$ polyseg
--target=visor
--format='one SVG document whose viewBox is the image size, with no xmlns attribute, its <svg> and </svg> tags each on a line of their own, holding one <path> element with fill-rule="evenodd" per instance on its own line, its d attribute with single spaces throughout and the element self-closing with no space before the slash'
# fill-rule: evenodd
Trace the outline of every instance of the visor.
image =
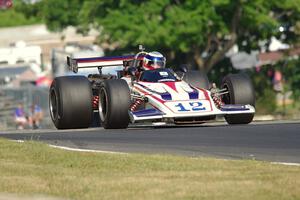
<svg viewBox="0 0 300 200">
<path fill-rule="evenodd" d="M 160 58 L 154 58 L 153 56 L 151 60 L 146 57 L 144 64 L 145 67 L 154 68 L 154 69 L 159 68 L 163 68 L 165 67 L 165 63 L 166 59 L 164 57 Z"/>
<path fill-rule="evenodd" d="M 151 66 L 157 68 L 163 68 L 165 66 L 165 62 L 161 61 L 148 61 L 146 64 L 146 65 Z"/>
</svg>

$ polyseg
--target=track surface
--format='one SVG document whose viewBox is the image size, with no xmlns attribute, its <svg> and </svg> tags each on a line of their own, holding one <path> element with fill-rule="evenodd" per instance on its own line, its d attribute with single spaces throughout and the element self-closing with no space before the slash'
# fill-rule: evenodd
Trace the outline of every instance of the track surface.
<svg viewBox="0 0 300 200">
<path fill-rule="evenodd" d="M 74 148 L 99 150 L 106 151 L 145 153 L 157 153 L 162 154 L 167 153 L 192 156 L 210 156 L 222 158 L 239 159 L 252 159 L 279 162 L 287 162 L 300 163 L 300 123 L 289 123 L 273 122 L 268 124 L 255 123 L 248 125 L 242 125 L 230 126 L 222 123 L 205 125 L 191 126 L 176 126 L 152 127 L 148 126 L 132 127 L 126 130 L 105 130 L 101 128 L 57 131 L 58 130 L 19 131 L 0 133 L 0 137 L 10 138 L 16 140 L 39 140 L 50 144 Z"/>
</svg>

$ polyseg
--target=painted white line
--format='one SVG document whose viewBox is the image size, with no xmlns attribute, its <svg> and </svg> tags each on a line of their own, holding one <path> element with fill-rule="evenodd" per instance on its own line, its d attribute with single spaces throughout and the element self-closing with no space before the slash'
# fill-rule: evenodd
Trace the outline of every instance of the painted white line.
<svg viewBox="0 0 300 200">
<path fill-rule="evenodd" d="M 281 165 L 294 166 L 300 166 L 300 163 L 295 163 L 281 162 L 271 162 L 271 164 L 277 164 Z"/>
<path fill-rule="evenodd" d="M 52 145 L 48 144 L 49 147 L 50 145 L 50 147 L 59 149 L 71 151 L 82 152 L 100 153 L 117 154 L 129 155 L 128 154 L 128 153 L 121 152 L 107 151 L 95 150 L 89 149 L 85 149 L 73 148 L 62 146 Z M 19 143 L 23 143 L 26 141 L 22 140 L 9 140 L 11 141 Z"/>
<path fill-rule="evenodd" d="M 128 153 L 121 152 L 107 151 L 96 150 L 88 149 L 84 149 L 72 148 L 63 146 L 49 145 L 49 146 L 54 148 L 66 150 L 70 151 L 83 152 L 101 153 L 116 154 L 122 154 L 127 155 Z"/>
<path fill-rule="evenodd" d="M 88 152 L 101 153 L 118 154 L 125 154 L 125 155 L 129 153 L 120 152 L 106 151 L 95 150 L 85 149 L 83 149 L 71 148 L 62 146 L 50 145 L 48 146 L 52 147 L 71 151 L 84 152 Z M 288 166 L 299 166 L 300 168 L 300 163 L 296 163 L 280 162 L 271 162 L 271 164 L 285 165 Z M 224 160 L 228 160 L 226 159 L 221 159 Z"/>
<path fill-rule="evenodd" d="M 63 146 L 51 145 L 49 144 L 50 147 L 64 150 L 80 152 L 84 152 L 99 153 L 117 154 L 124 155 L 128 155 L 129 153 L 120 152 L 108 151 L 94 150 L 90 149 L 86 149 L 72 148 Z M 271 162 L 271 164 L 283 165 L 290 166 L 296 166 L 300 167 L 300 163 L 296 163 L 282 162 Z M 22 140 L 11 140 L 19 143 L 23 143 L 26 141 Z M 219 160 L 229 161 L 232 159 L 221 159 Z M 250 156 L 252 156 L 251 154 Z"/>
</svg>

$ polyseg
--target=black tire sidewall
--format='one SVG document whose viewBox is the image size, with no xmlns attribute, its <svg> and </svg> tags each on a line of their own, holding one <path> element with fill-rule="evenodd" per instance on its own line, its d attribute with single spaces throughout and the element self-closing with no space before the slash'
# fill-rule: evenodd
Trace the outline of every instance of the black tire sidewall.
<svg viewBox="0 0 300 200">
<path fill-rule="evenodd" d="M 54 79 L 50 87 L 49 94 L 49 105 L 50 115 L 53 122 L 56 128 L 57 127 L 58 129 L 59 125 L 59 117 L 60 119 L 62 114 L 61 112 L 62 108 L 61 107 L 60 98 L 60 94 L 58 89 L 57 88 L 57 79 Z M 52 96 L 53 94 L 56 102 L 55 108 L 52 108 L 52 109 L 56 109 L 56 113 L 54 114 L 51 110 L 52 99 Z"/>
</svg>

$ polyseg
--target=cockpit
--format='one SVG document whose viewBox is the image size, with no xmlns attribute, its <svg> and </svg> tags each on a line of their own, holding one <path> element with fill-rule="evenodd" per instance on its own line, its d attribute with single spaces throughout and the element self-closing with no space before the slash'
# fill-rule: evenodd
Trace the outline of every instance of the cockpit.
<svg viewBox="0 0 300 200">
<path fill-rule="evenodd" d="M 174 71 L 168 68 L 158 68 L 160 69 L 149 70 L 143 71 L 141 75 L 139 80 L 141 81 L 148 82 L 154 82 L 152 83 L 161 82 L 172 82 L 180 80 L 174 75 Z"/>
</svg>

